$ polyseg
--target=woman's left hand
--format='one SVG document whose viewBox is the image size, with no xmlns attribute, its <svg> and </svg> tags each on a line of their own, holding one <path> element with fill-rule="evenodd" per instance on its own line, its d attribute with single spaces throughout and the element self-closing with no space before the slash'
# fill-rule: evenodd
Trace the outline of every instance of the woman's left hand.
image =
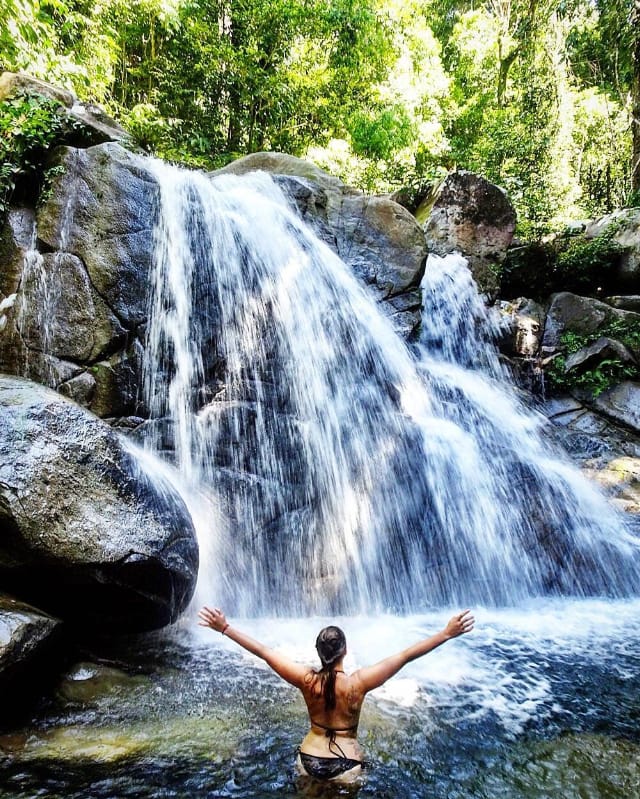
<svg viewBox="0 0 640 799">
<path fill-rule="evenodd" d="M 229 626 L 223 612 L 218 608 L 211 609 L 205 606 L 199 612 L 199 625 L 207 627 L 221 633 Z"/>
</svg>

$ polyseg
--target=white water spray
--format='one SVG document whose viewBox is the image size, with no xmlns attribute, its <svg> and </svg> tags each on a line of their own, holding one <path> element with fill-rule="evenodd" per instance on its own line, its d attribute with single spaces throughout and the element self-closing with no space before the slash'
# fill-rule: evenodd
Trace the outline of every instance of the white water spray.
<svg viewBox="0 0 640 799">
<path fill-rule="evenodd" d="M 230 612 L 291 614 L 404 610 L 457 602 L 512 603 L 526 597 L 553 594 L 618 596 L 634 592 L 639 548 L 608 504 L 571 466 L 555 457 L 541 435 L 539 420 L 517 405 L 501 375 L 484 310 L 465 266 L 455 259 L 429 263 L 425 284 L 424 332 L 415 357 L 343 263 L 304 226 L 268 175 L 207 177 L 153 163 L 160 190 L 145 385 L 153 418 L 173 445 L 178 466 L 190 484 L 219 498 L 229 529 L 216 546 L 217 560 L 201 579 L 215 583 L 216 595 Z M 147 443 L 155 451 L 164 446 L 156 436 Z"/>
</svg>

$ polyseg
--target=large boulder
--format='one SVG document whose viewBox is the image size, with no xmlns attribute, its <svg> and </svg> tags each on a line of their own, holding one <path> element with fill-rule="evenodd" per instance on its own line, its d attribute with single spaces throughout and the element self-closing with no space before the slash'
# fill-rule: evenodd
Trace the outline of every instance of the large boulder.
<svg viewBox="0 0 640 799">
<path fill-rule="evenodd" d="M 157 185 L 142 160 L 115 143 L 106 143 L 85 150 L 65 147 L 59 149 L 52 164 L 63 167 L 53 183 L 47 200 L 39 206 L 37 218 L 38 240 L 47 250 L 73 254 L 85 265 L 92 286 L 125 327 L 132 328 L 144 322 L 147 314 L 147 298 L 145 290 L 153 251 L 152 235 L 154 222 L 153 211 L 157 197 Z"/>
<path fill-rule="evenodd" d="M 424 228 L 429 251 L 441 256 L 457 251 L 466 257 L 475 279 L 482 291 L 490 295 L 495 295 L 499 285 L 499 267 L 505 258 L 515 230 L 516 214 L 504 190 L 475 174 L 462 169 L 449 174 L 440 186 Z"/>
<path fill-rule="evenodd" d="M 0 588 L 74 624 L 99 625 L 99 629 L 136 630 L 156 628 L 175 620 L 191 599 L 197 574 L 198 550 L 191 518 L 181 498 L 165 479 L 151 473 L 108 425 L 57 393 L 20 378 L 0 377 Z"/>
<path fill-rule="evenodd" d="M 309 162 L 292 156 L 276 153 L 258 153 L 244 157 L 211 174 L 212 178 L 223 173 L 244 174 L 251 171 L 265 171 L 272 174 L 296 207 L 304 220 L 313 228 L 317 235 L 329 245 L 366 285 L 400 333 L 408 337 L 417 329 L 420 321 L 421 298 L 418 289 L 426 262 L 427 248 L 423 232 L 413 216 L 403 207 L 388 197 L 369 197 L 349 187 Z"/>
<path fill-rule="evenodd" d="M 0 692 L 2 696 L 2 721 L 7 721 L 7 716 L 19 713 L 42 686 L 56 674 L 56 670 L 52 666 L 52 660 L 59 656 L 59 643 L 61 639 L 61 626 L 59 621 L 37 609 L 6 595 L 0 593 Z"/>
</svg>

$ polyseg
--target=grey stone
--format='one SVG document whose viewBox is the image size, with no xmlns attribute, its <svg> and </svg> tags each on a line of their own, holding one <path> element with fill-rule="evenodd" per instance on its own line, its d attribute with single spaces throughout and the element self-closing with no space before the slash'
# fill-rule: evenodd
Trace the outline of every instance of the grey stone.
<svg viewBox="0 0 640 799">
<path fill-rule="evenodd" d="M 623 248 L 618 269 L 617 280 L 622 290 L 635 294 L 640 292 L 640 208 L 630 208 L 619 210 L 588 224 L 584 233 L 585 239 L 594 238 L 606 232 L 613 224 L 614 228 L 613 240 Z"/>
<path fill-rule="evenodd" d="M 375 285 L 384 297 L 391 297 L 417 287 L 423 274 L 427 251 L 424 236 L 418 224 L 407 210 L 385 197 L 370 197 L 358 196 L 344 198 L 339 210 L 329 207 L 329 222 L 336 233 L 338 255 L 349 263 L 366 283 Z"/>
<path fill-rule="evenodd" d="M 468 258 L 470 268 L 481 290 L 494 296 L 499 286 L 499 271 L 497 267 L 504 261 L 515 230 L 516 214 L 504 190 L 474 173 L 461 170 L 449 174 L 440 187 L 424 227 L 428 247 L 430 251 L 442 256 L 456 251 Z"/>
<path fill-rule="evenodd" d="M 551 398 L 544 403 L 541 409 L 544 414 L 549 418 L 555 421 L 555 417 L 581 410 L 582 410 L 584 405 L 574 398 L 566 396 L 566 397 Z"/>
<path fill-rule="evenodd" d="M 565 373 L 580 368 L 589 368 L 601 362 L 605 359 L 615 358 L 625 363 L 635 362 L 635 358 L 621 342 L 606 337 L 602 337 L 588 346 L 583 348 L 567 357 L 564 368 Z"/>
<path fill-rule="evenodd" d="M 96 381 L 92 374 L 84 371 L 79 374 L 61 383 L 57 387 L 57 391 L 62 395 L 85 407 L 89 406 L 95 392 L 96 386 Z"/>
<path fill-rule="evenodd" d="M 147 630 L 173 621 L 187 605 L 196 583 L 198 551 L 191 519 L 183 501 L 166 479 L 153 474 L 108 425 L 55 392 L 19 378 L 0 377 L 0 588 L 74 624 L 99 624 L 100 630 Z"/>
<path fill-rule="evenodd" d="M 81 128 L 85 146 L 101 144 L 107 142 L 118 142 L 127 147 L 133 147 L 133 140 L 130 134 L 115 121 L 105 113 L 103 109 L 96 105 L 88 103 L 75 102 L 67 115 Z"/>
<path fill-rule="evenodd" d="M 7 715 L 24 709 L 25 704 L 36 696 L 41 684 L 55 672 L 55 656 L 58 645 L 61 626 L 60 622 L 38 609 L 4 594 L 0 593 L 0 690 L 2 694 L 2 721 L 7 722 Z"/>
<path fill-rule="evenodd" d="M 211 177 L 221 174 L 233 174 L 240 175 L 255 171 L 263 171 L 276 175 L 285 175 L 303 178 L 325 190 L 336 191 L 340 194 L 361 194 L 357 190 L 350 188 L 339 179 L 326 173 L 310 161 L 298 158 L 287 154 L 275 152 L 259 152 L 250 154 L 234 161 L 222 168 L 209 173 Z"/>
<path fill-rule="evenodd" d="M 605 297 L 603 301 L 617 309 L 639 313 L 640 313 L 640 295 L 624 295 L 618 296 Z"/>
<path fill-rule="evenodd" d="M 629 428 L 637 434 L 640 433 L 640 384 L 630 381 L 626 381 L 602 393 L 594 399 L 592 405 L 595 410 L 618 423 Z"/>
<path fill-rule="evenodd" d="M 94 389 L 88 406 L 93 413 L 102 418 L 136 415 L 142 411 L 141 391 L 144 353 L 142 345 L 138 340 L 134 341 L 127 350 L 116 353 L 107 360 L 98 362 L 91 367 L 91 374 L 94 381 Z"/>
<path fill-rule="evenodd" d="M 86 268 L 93 287 L 125 327 L 134 327 L 145 320 L 147 311 L 146 289 L 152 254 L 153 209 L 158 190 L 156 182 L 146 169 L 144 161 L 115 143 L 107 143 L 84 150 L 65 147 L 57 150 L 56 161 L 64 170 L 54 181 L 49 198 L 38 210 L 38 238 L 51 250 L 68 252 L 80 258 Z"/>
<path fill-rule="evenodd" d="M 38 350 L 58 358 L 80 361 L 90 361 L 100 357 L 103 353 L 115 350 L 124 341 L 125 331 L 116 317 L 93 288 L 83 264 L 76 256 L 66 253 L 47 254 L 34 260 L 32 268 L 25 269 L 17 301 L 24 309 L 17 322 L 19 331 L 25 344 L 32 350 Z"/>
<path fill-rule="evenodd" d="M 562 292 L 552 296 L 550 305 L 547 315 L 542 343 L 548 353 L 560 347 L 560 339 L 565 332 L 570 331 L 580 335 L 587 335 L 595 332 L 603 326 L 615 320 L 619 320 L 635 324 L 640 323 L 640 314 L 615 309 L 609 305 L 594 298 L 584 297 L 567 292 Z"/>
<path fill-rule="evenodd" d="M 67 108 L 71 108 L 75 101 L 75 97 L 73 93 L 39 79 L 30 76 L 24 73 L 3 72 L 0 76 L 0 102 L 10 98 L 21 92 L 25 92 L 42 95 L 58 102 Z"/>
</svg>

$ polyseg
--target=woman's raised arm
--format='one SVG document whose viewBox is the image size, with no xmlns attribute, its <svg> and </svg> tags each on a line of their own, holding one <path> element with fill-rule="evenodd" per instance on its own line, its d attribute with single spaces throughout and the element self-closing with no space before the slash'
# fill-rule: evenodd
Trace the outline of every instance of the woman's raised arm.
<svg viewBox="0 0 640 799">
<path fill-rule="evenodd" d="M 474 618 L 468 609 L 451 618 L 443 630 L 428 638 L 422 640 L 402 651 L 390 656 L 371 666 L 359 669 L 353 676 L 359 679 L 365 693 L 380 686 L 393 676 L 407 663 L 424 655 L 451 639 L 472 631 L 474 624 Z"/>
<path fill-rule="evenodd" d="M 284 656 L 247 635 L 229 624 L 223 612 L 218 608 L 211 609 L 204 606 L 199 612 L 199 625 L 210 628 L 225 635 L 246 650 L 262 659 L 283 679 L 296 687 L 301 688 L 304 683 L 304 679 L 310 669 Z"/>
</svg>

